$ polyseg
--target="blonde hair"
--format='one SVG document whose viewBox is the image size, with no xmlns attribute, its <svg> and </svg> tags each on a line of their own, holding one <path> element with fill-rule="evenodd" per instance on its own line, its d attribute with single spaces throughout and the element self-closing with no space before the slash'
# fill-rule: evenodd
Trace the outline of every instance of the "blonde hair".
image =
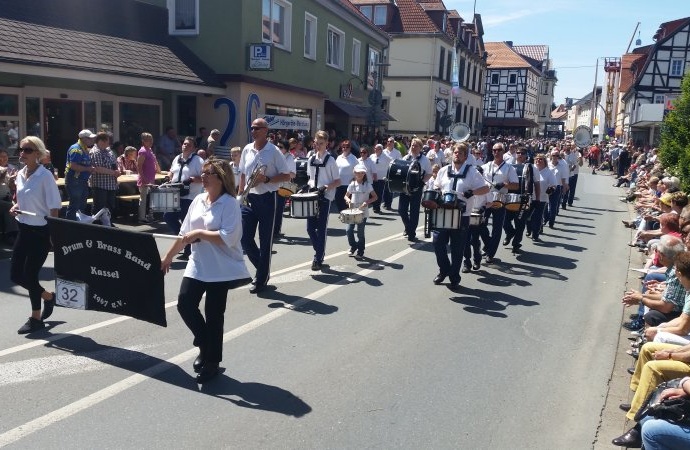
<svg viewBox="0 0 690 450">
<path fill-rule="evenodd" d="M 319 138 L 323 139 L 327 141 L 329 140 L 329 136 L 327 132 L 323 130 L 320 130 L 316 132 L 314 138 Z"/>
<path fill-rule="evenodd" d="M 38 161 L 44 158 L 47 154 L 47 150 L 43 141 L 39 138 L 35 136 L 25 136 L 20 142 L 20 148 L 26 143 L 30 144 L 38 154 Z"/>
<path fill-rule="evenodd" d="M 212 156 L 203 163 L 203 169 L 212 167 L 222 182 L 224 192 L 234 197 L 237 195 L 235 183 L 235 178 L 229 161 Z"/>
</svg>

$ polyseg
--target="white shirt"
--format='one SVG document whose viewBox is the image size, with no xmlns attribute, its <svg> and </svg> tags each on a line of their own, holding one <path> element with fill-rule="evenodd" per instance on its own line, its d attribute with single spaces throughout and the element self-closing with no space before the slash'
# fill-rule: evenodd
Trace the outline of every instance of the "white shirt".
<svg viewBox="0 0 690 450">
<path fill-rule="evenodd" d="M 491 190 L 496 192 L 494 185 L 500 183 L 506 184 L 509 183 L 518 183 L 519 181 L 517 174 L 513 166 L 505 161 L 500 164 L 496 164 L 493 160 L 491 162 L 487 163 L 482 166 L 484 172 L 483 176 L 491 185 Z M 505 193 L 509 190 L 504 186 L 499 192 Z"/>
<path fill-rule="evenodd" d="M 395 160 L 396 159 L 402 159 L 402 155 L 400 151 L 394 146 L 390 151 L 387 147 L 384 147 L 383 153 L 391 159 L 391 161 Z"/>
<path fill-rule="evenodd" d="M 234 165 L 236 164 L 232 161 L 231 160 L 230 165 L 232 169 L 235 181 L 235 186 L 238 191 L 240 187 L 240 185 L 239 187 L 241 172 L 239 165 Z M 202 188 L 203 190 L 203 185 Z"/>
<path fill-rule="evenodd" d="M 180 171 L 180 161 L 182 157 L 182 153 L 176 156 L 171 164 L 170 173 L 170 178 L 172 183 L 177 183 L 185 181 L 192 177 L 196 177 L 198 181 L 190 184 L 190 191 L 188 195 L 180 197 L 182 199 L 193 199 L 202 192 L 203 186 L 200 180 L 203 163 L 203 159 L 194 153 L 192 153 L 187 161 L 189 161 L 182 168 L 182 174 L 181 178 L 177 178 Z"/>
<path fill-rule="evenodd" d="M 473 165 L 469 165 L 465 161 L 456 172 L 452 163 L 441 168 L 436 178 L 435 187 L 443 193 L 448 192 L 456 192 L 459 199 L 466 202 L 466 207 L 463 216 L 469 216 L 474 208 L 482 206 L 485 201 L 483 196 L 474 196 L 469 199 L 464 198 L 463 193 L 468 190 L 476 190 L 488 185 L 486 181 Z M 469 168 L 465 178 L 453 178 L 448 175 L 463 174 L 467 166 Z M 453 185 L 455 182 L 455 189 Z"/>
<path fill-rule="evenodd" d="M 508 151 L 504 153 L 503 158 L 504 161 L 509 164 L 515 164 L 517 160 L 517 154 L 512 153 Z"/>
<path fill-rule="evenodd" d="M 267 165 L 264 175 L 270 178 L 274 177 L 280 174 L 289 174 L 291 171 L 287 164 L 286 160 L 278 148 L 270 142 L 267 142 L 261 151 L 254 149 L 254 143 L 247 144 L 243 150 L 239 165 L 241 173 L 245 174 L 245 184 L 249 179 L 256 166 Z M 281 184 L 280 182 L 258 183 L 250 192 L 256 194 L 262 194 L 276 191 Z"/>
<path fill-rule="evenodd" d="M 579 159 L 580 155 L 578 150 L 571 150 L 571 152 L 565 155 L 565 161 L 568 166 L 570 176 L 579 174 Z"/>
<path fill-rule="evenodd" d="M 366 167 L 367 171 L 366 175 L 369 182 L 372 183 L 375 181 L 373 176 L 376 171 L 376 166 L 371 157 L 369 157 L 365 159 L 359 158 L 358 162 L 362 164 Z"/>
<path fill-rule="evenodd" d="M 58 188 L 54 178 L 53 174 L 40 164 L 35 171 L 28 179 L 26 178 L 27 168 L 26 166 L 17 173 L 16 181 L 17 195 L 17 203 L 20 210 L 35 213 L 36 217 L 24 214 L 20 214 L 16 216 L 16 220 L 23 224 L 34 226 L 43 226 L 47 224 L 45 216 L 50 216 L 50 209 L 61 209 L 61 200 Z"/>
<path fill-rule="evenodd" d="M 369 159 L 373 161 L 378 180 L 384 180 L 387 176 L 388 169 L 392 161 L 384 152 L 379 155 L 374 154 L 370 155 Z"/>
<path fill-rule="evenodd" d="M 291 174 L 295 174 L 296 172 L 296 161 L 293 155 L 289 152 L 287 152 L 284 156 L 289 170 Z"/>
<path fill-rule="evenodd" d="M 347 192 L 351 194 L 350 200 L 351 199 L 350 203 L 351 207 L 359 209 L 363 211 L 363 217 L 368 219 L 369 215 L 369 209 L 368 207 L 361 209 L 361 205 L 365 202 L 370 198 L 370 193 L 374 191 L 371 182 L 365 182 L 359 185 L 354 179 L 347 187 Z"/>
<path fill-rule="evenodd" d="M 354 155 L 350 153 L 346 157 L 343 153 L 337 157 L 336 162 L 338 169 L 342 185 L 348 185 L 352 180 L 354 176 L 353 170 L 355 165 L 357 165 L 358 161 Z"/>
<path fill-rule="evenodd" d="M 553 165 L 550 160 L 548 166 L 548 167 L 553 173 L 558 185 L 562 185 L 563 184 L 568 185 L 569 176 L 569 172 L 568 165 L 563 159 L 559 158 L 557 165 Z M 564 183 L 561 182 L 564 181 Z"/>
<path fill-rule="evenodd" d="M 547 167 L 546 167 L 540 171 L 535 164 L 533 167 L 533 171 L 535 178 L 534 182 L 539 182 L 540 190 L 540 195 L 538 199 L 536 197 L 536 189 L 532 195 L 532 199 L 542 202 L 549 202 L 549 197 L 547 193 L 546 194 L 546 189 L 551 186 L 555 186 L 558 184 L 554 175 L 552 171 Z"/>
<path fill-rule="evenodd" d="M 319 167 L 318 185 L 315 184 L 316 178 L 316 166 L 312 164 L 322 164 L 323 160 L 318 157 L 318 154 L 313 156 L 309 161 L 307 170 L 309 175 L 309 186 L 319 188 L 331 183 L 340 177 L 338 166 L 334 158 L 326 151 L 323 156 L 324 160 L 327 154 L 329 156 L 324 167 Z M 324 195 L 326 199 L 333 201 L 335 197 L 335 189 L 327 189 Z"/>
<path fill-rule="evenodd" d="M 437 164 L 440 166 L 442 166 L 446 164 L 444 152 L 440 150 L 436 151 L 435 149 L 432 149 L 427 152 L 427 157 L 433 165 L 433 164 Z"/>
<path fill-rule="evenodd" d="M 238 201 L 228 194 L 223 194 L 212 204 L 207 204 L 208 194 L 202 193 L 194 198 L 181 226 L 180 235 L 196 229 L 219 231 L 224 245 L 215 244 L 205 240 L 190 244 L 193 250 L 183 276 L 206 282 L 228 281 L 246 278 L 250 278 L 243 256 L 242 248 L 240 242 L 242 234 L 241 209 Z"/>
</svg>

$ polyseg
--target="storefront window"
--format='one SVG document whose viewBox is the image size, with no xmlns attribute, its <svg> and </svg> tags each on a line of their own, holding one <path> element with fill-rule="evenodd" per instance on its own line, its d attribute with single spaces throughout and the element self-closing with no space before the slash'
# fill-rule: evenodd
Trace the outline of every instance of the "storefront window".
<svg viewBox="0 0 690 450">
<path fill-rule="evenodd" d="M 99 130 L 97 127 L 96 103 L 91 101 L 84 101 L 84 121 L 85 127 L 97 133 Z"/>
<path fill-rule="evenodd" d="M 161 134 L 160 125 L 160 106 L 156 105 L 139 104 L 131 103 L 120 103 L 120 141 L 127 145 L 131 145 L 139 148 L 141 144 L 140 136 L 142 132 L 150 132 L 156 140 Z"/>
<path fill-rule="evenodd" d="M 25 102 L 26 104 L 25 112 L 26 118 L 27 130 L 26 131 L 27 135 L 31 135 L 41 137 L 40 105 L 41 103 L 40 98 L 27 97 Z"/>
<path fill-rule="evenodd" d="M 19 99 L 18 95 L 8 94 L 0 94 L 0 116 L 19 116 Z"/>
</svg>

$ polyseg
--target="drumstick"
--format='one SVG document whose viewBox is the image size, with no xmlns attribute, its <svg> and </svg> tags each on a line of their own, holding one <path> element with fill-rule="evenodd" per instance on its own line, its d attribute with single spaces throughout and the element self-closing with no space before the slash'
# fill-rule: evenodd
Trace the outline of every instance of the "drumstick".
<svg viewBox="0 0 690 450">
<path fill-rule="evenodd" d="M 183 236 L 173 235 L 162 234 L 156 233 L 152 233 L 153 237 L 158 238 L 167 239 L 171 239 L 178 240 L 176 239 Z M 193 243 L 197 243 L 201 241 L 202 240 L 198 239 L 194 241 L 193 242 Z"/>
<path fill-rule="evenodd" d="M 37 216 L 37 214 L 33 212 L 26 211 L 20 210 L 16 210 L 14 211 L 18 214 L 24 214 L 30 216 Z"/>
</svg>

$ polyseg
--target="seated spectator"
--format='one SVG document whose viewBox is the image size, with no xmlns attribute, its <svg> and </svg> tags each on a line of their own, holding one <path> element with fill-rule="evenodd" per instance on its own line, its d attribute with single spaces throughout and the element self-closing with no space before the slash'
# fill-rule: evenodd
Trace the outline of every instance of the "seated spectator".
<svg viewBox="0 0 690 450">
<path fill-rule="evenodd" d="M 6 169 L 8 175 L 10 176 L 16 173 L 17 171 L 17 167 L 12 164 L 9 163 L 9 156 L 8 152 L 4 149 L 0 149 L 0 167 Z"/>
<path fill-rule="evenodd" d="M 686 422 L 684 423 L 675 423 L 667 420 L 655 418 L 652 418 L 643 422 L 641 431 L 643 447 L 648 450 L 667 449 L 685 449 L 690 448 L 690 424 Z M 690 377 L 684 377 L 680 382 L 678 388 L 673 388 L 664 390 L 661 395 L 661 400 L 667 399 L 684 398 L 690 397 Z"/>
<path fill-rule="evenodd" d="M 682 345 L 690 343 L 690 302 L 690 297 L 687 292 L 690 288 L 690 252 L 685 251 L 678 254 L 675 259 L 675 275 L 678 279 L 686 292 L 684 305 L 681 314 L 676 318 L 670 321 L 662 323 L 655 327 L 648 328 L 645 332 L 645 336 L 647 340 L 654 340 L 654 342 L 667 343 L 673 343 Z"/>
<path fill-rule="evenodd" d="M 129 174 L 137 174 L 137 153 L 138 151 L 135 147 L 129 146 L 125 148 L 124 153 L 117 158 L 117 162 L 118 170 L 123 173 L 128 173 L 125 171 L 129 171 Z"/>
</svg>

